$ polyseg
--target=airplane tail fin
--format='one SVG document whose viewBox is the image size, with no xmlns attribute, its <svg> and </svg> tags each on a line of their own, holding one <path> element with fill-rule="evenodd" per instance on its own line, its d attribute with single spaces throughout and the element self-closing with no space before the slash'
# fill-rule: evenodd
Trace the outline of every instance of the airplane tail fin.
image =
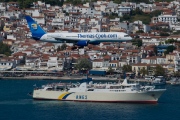
<svg viewBox="0 0 180 120">
<path fill-rule="evenodd" d="M 32 38 L 36 40 L 38 40 L 45 34 L 47 33 L 33 20 L 30 16 L 26 15 L 25 18 L 26 19 L 30 30 L 32 34 Z"/>
</svg>

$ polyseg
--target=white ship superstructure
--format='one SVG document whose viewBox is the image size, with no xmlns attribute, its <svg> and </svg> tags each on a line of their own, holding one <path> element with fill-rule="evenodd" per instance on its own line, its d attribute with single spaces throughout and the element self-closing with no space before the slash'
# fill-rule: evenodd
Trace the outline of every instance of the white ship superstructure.
<svg viewBox="0 0 180 120">
<path fill-rule="evenodd" d="M 62 84 L 47 85 L 39 89 L 34 89 L 33 94 L 33 98 L 35 99 L 48 100 L 54 100 L 69 101 L 73 101 L 92 102 L 123 102 L 142 103 L 157 103 L 157 102 L 159 98 L 166 89 L 157 89 L 156 90 L 154 86 L 140 86 L 140 84 L 136 83 L 131 84 L 127 83 L 127 79 L 126 79 L 121 83 L 115 83 L 111 84 L 107 83 L 103 84 L 91 83 L 86 83 L 86 82 L 79 84 Z"/>
</svg>

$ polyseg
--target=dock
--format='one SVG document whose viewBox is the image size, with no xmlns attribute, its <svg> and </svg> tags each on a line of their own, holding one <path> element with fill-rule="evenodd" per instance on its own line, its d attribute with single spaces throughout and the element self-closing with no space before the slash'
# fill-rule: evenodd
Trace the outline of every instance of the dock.
<svg viewBox="0 0 180 120">
<path fill-rule="evenodd" d="M 87 77 L 85 76 L 64 76 L 60 77 L 52 76 L 26 76 L 24 77 L 0 77 L 1 80 L 73 80 L 71 81 L 76 80 L 81 80 Z M 121 81 L 121 82 L 125 79 L 121 79 L 113 78 L 103 77 L 91 76 L 92 77 L 94 81 L 110 81 L 114 82 Z M 151 82 L 151 81 L 140 78 L 141 79 L 129 79 L 130 82 L 138 82 L 142 83 L 140 82 L 146 83 Z M 166 81 L 167 84 L 170 84 L 170 81 Z"/>
</svg>

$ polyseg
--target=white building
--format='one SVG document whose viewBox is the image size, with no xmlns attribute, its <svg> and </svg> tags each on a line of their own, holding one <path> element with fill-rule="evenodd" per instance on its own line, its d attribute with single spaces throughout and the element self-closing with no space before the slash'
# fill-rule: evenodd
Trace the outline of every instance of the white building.
<svg viewBox="0 0 180 120">
<path fill-rule="evenodd" d="M 180 70 L 180 58 L 179 54 L 180 54 L 179 51 L 175 57 L 175 63 L 174 61 L 175 66 L 174 70 L 175 72 L 179 72 Z"/>
<path fill-rule="evenodd" d="M 50 67 L 58 67 L 58 64 L 57 57 L 53 56 L 55 57 L 49 57 L 49 59 L 47 63 L 47 67 L 49 68 Z"/>
<path fill-rule="evenodd" d="M 45 20 L 44 17 L 37 16 L 33 16 L 33 19 L 39 24 L 45 24 Z"/>
<path fill-rule="evenodd" d="M 141 60 L 140 56 L 136 55 L 128 55 L 127 58 L 127 62 L 129 65 L 132 64 L 136 64 L 141 62 Z"/>
<path fill-rule="evenodd" d="M 155 38 L 151 38 L 147 39 L 149 38 L 145 38 L 143 39 L 142 40 L 143 44 L 146 45 L 159 45 L 159 44 L 161 41 Z"/>
<path fill-rule="evenodd" d="M 40 13 L 38 9 L 34 9 L 34 11 L 32 11 L 32 16 L 40 16 Z"/>
<path fill-rule="evenodd" d="M 141 59 L 141 63 L 153 64 L 157 64 L 157 59 L 155 55 L 154 57 L 150 57 Z"/>
<path fill-rule="evenodd" d="M 0 16 L 5 16 L 2 14 L 6 9 L 5 4 L 0 2 Z"/>
<path fill-rule="evenodd" d="M 16 36 L 12 34 L 7 34 L 7 39 L 9 39 L 16 40 Z"/>
<path fill-rule="evenodd" d="M 0 71 L 5 70 L 7 70 L 15 67 L 16 66 L 16 62 L 14 61 L 1 61 L 0 59 Z"/>
<path fill-rule="evenodd" d="M 122 6 L 118 7 L 118 16 L 120 16 L 120 17 L 126 14 L 130 14 L 131 8 L 132 7 L 127 7 Z"/>
<path fill-rule="evenodd" d="M 157 64 L 166 64 L 166 57 L 159 57 L 158 55 L 157 60 Z"/>
<path fill-rule="evenodd" d="M 35 67 L 36 66 L 40 67 L 40 58 L 37 56 L 27 56 L 25 60 L 25 65 L 30 67 L 31 68 Z"/>
<path fill-rule="evenodd" d="M 164 22 L 175 23 L 177 22 L 177 15 L 159 15 L 158 18 L 159 23 L 160 22 Z"/>
<path fill-rule="evenodd" d="M 59 27 L 64 28 L 64 18 L 56 18 L 52 19 L 52 25 L 55 26 L 61 26 Z"/>
<path fill-rule="evenodd" d="M 93 8 L 82 6 L 79 7 L 79 13 L 80 11 L 82 15 L 83 14 L 87 15 L 87 16 L 92 18 L 94 16 L 95 12 L 95 10 Z"/>
<path fill-rule="evenodd" d="M 170 23 L 169 25 L 170 29 L 174 31 L 179 30 L 180 30 L 180 23 L 179 22 L 177 23 L 172 24 Z"/>
<path fill-rule="evenodd" d="M 102 59 L 95 59 L 97 60 L 93 60 L 92 62 L 92 66 L 93 70 L 95 68 L 102 68 L 103 66 L 103 64 L 104 60 Z"/>
</svg>

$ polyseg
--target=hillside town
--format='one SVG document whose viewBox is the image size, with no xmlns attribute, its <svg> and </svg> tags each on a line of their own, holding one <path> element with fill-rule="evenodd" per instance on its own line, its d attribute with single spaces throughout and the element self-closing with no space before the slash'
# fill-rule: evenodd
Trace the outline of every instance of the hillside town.
<svg viewBox="0 0 180 120">
<path fill-rule="evenodd" d="M 98 0 L 97 2 L 86 2 L 86 4 L 76 5 L 69 3 L 64 3 L 62 7 L 58 6 L 52 6 L 41 1 L 33 2 L 31 8 L 20 9 L 18 3 L 19 2 L 0 2 L 0 42 L 9 46 L 12 52 L 10 56 L 6 56 L 5 54 L 0 54 L 0 71 L 62 71 L 60 72 L 67 71 L 73 73 L 77 72 L 75 66 L 81 58 L 86 58 L 91 62 L 92 68 L 91 70 L 102 71 L 107 71 L 111 68 L 116 72 L 122 72 L 122 67 L 126 65 L 131 66 L 131 72 L 138 76 L 142 73 L 139 72 L 143 69 L 147 70 L 147 75 L 154 75 L 153 70 L 157 65 L 161 65 L 165 70 L 167 74 L 180 73 L 180 5 L 180 1 L 176 0 L 171 2 L 153 2 L 150 4 L 143 3 L 123 2 L 121 4 L 117 4 L 112 1 L 102 1 Z M 83 48 L 75 49 L 72 50 L 73 44 L 71 43 L 57 43 L 59 44 L 36 41 L 31 38 L 31 34 L 24 16 L 29 15 L 46 31 L 50 33 L 57 32 L 63 33 L 74 32 L 123 32 L 127 33 L 132 37 L 134 42 L 110 43 L 103 42 L 98 45 L 89 45 Z M 149 25 L 140 20 L 133 21 L 121 20 L 122 16 L 130 15 L 132 11 L 137 9 L 146 14 L 148 14 L 158 10 L 162 11 L 160 15 L 151 18 Z M 116 14 L 117 17 L 108 18 L 106 14 L 111 15 Z M 173 50 L 166 52 L 170 46 L 175 46 Z M 141 45 L 135 44 L 140 41 Z M 63 45 L 66 48 L 61 49 Z"/>
</svg>

